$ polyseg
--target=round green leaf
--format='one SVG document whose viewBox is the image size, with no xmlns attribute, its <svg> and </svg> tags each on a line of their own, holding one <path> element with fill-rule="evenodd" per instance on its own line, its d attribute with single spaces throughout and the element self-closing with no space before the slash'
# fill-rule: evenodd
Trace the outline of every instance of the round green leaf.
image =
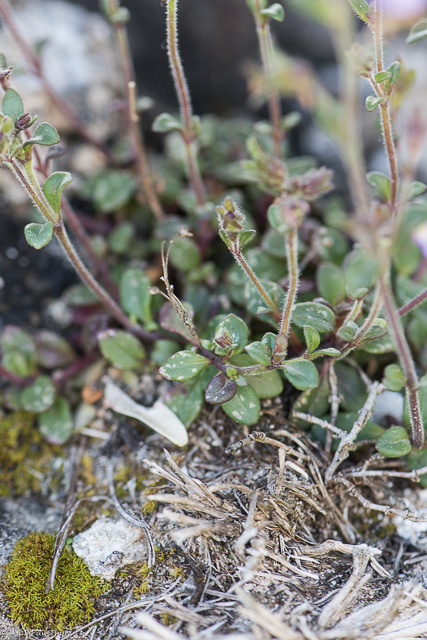
<svg viewBox="0 0 427 640">
<path fill-rule="evenodd" d="M 345 291 L 345 279 L 342 271 L 336 264 L 329 262 L 324 262 L 319 265 L 316 274 L 317 287 L 322 298 L 323 298 L 335 306 L 338 301 L 344 300 L 346 296 Z"/>
<path fill-rule="evenodd" d="M 369 289 L 377 277 L 378 269 L 378 263 L 374 257 L 366 254 L 359 246 L 349 254 L 345 260 L 344 267 L 344 272 L 347 284 L 347 290 L 350 296 L 354 299 L 359 296 L 355 295 L 358 289 Z M 366 291 L 361 293 L 364 295 Z"/>
<path fill-rule="evenodd" d="M 215 333 L 215 341 L 217 345 L 215 348 L 215 352 L 220 355 L 236 354 L 242 352 L 247 342 L 249 330 L 245 322 L 233 314 L 228 314 L 224 320 L 217 326 Z M 223 347 L 220 342 L 223 335 L 229 335 L 231 338 L 231 342 L 230 347 Z"/>
<path fill-rule="evenodd" d="M 260 11 L 261 15 L 266 16 L 270 18 L 279 22 L 283 21 L 285 17 L 285 13 L 282 5 L 278 3 L 274 3 L 269 7 Z"/>
<path fill-rule="evenodd" d="M 200 251 L 196 243 L 191 238 L 185 237 L 176 239 L 171 248 L 170 255 L 170 261 L 173 266 L 181 271 L 188 272 L 198 267 L 201 261 L 201 256 Z"/>
<path fill-rule="evenodd" d="M 140 367 L 145 357 L 145 349 L 136 337 L 124 331 L 116 330 L 107 330 L 101 334 L 99 341 L 99 345 L 102 355 L 115 366 L 120 369 L 136 369 Z"/>
<path fill-rule="evenodd" d="M 389 201 L 391 194 L 391 183 L 389 178 L 384 174 L 380 172 L 373 171 L 366 174 L 367 181 L 373 189 L 375 197 L 382 201 L 387 202 Z"/>
<path fill-rule="evenodd" d="M 407 455 L 411 450 L 411 444 L 409 440 L 407 431 L 402 427 L 396 426 L 390 428 L 378 438 L 376 445 L 378 452 L 387 457 L 401 457 Z"/>
<path fill-rule="evenodd" d="M 254 342 L 245 346 L 245 350 L 251 357 L 255 362 L 267 366 L 270 364 L 270 360 L 271 356 L 267 347 L 263 342 Z"/>
<path fill-rule="evenodd" d="M 401 369 L 397 364 L 391 364 L 386 367 L 384 371 L 385 377 L 383 383 L 386 388 L 392 391 L 400 391 L 405 384 L 405 378 Z"/>
<path fill-rule="evenodd" d="M 283 390 L 284 385 L 282 377 L 278 371 L 269 371 L 256 376 L 247 376 L 246 379 L 247 383 L 255 390 L 260 399 L 265 399 L 277 397 Z"/>
<path fill-rule="evenodd" d="M 310 326 L 306 325 L 303 328 L 305 340 L 306 340 L 308 354 L 315 350 L 318 346 L 320 342 L 320 336 L 317 330 Z"/>
<path fill-rule="evenodd" d="M 134 316 L 145 324 L 150 327 L 155 327 L 150 310 L 152 297 L 150 293 L 150 289 L 151 285 L 148 277 L 141 268 L 132 268 L 125 271 L 121 279 L 120 286 L 121 307 L 130 315 Z"/>
<path fill-rule="evenodd" d="M 377 106 L 383 102 L 384 98 L 383 97 L 367 96 L 365 104 L 366 104 L 366 108 L 369 112 L 374 111 L 377 107 Z"/>
<path fill-rule="evenodd" d="M 69 172 L 61 172 L 57 171 L 50 175 L 47 179 L 43 187 L 43 191 L 48 201 L 52 208 L 59 217 L 60 214 L 60 209 L 61 195 L 64 188 L 74 180 Z"/>
<path fill-rule="evenodd" d="M 22 408 L 33 413 L 40 413 L 50 408 L 55 400 L 56 390 L 50 378 L 46 376 L 40 376 L 33 384 L 22 391 L 20 401 Z"/>
<path fill-rule="evenodd" d="M 295 361 L 289 361 L 281 366 L 286 377 L 293 386 L 300 390 L 305 390 L 317 387 L 319 383 L 318 371 L 313 363 L 307 360 L 299 360 Z"/>
<path fill-rule="evenodd" d="M 178 120 L 168 113 L 162 113 L 157 116 L 153 122 L 152 129 L 154 132 L 165 133 L 176 130 L 182 130 L 182 125 Z"/>
<path fill-rule="evenodd" d="M 418 42 L 427 37 L 427 19 L 422 19 L 414 24 L 411 29 L 406 41 L 407 44 L 414 44 Z"/>
<path fill-rule="evenodd" d="M 193 378 L 199 374 L 203 369 L 209 365 L 209 360 L 206 358 L 198 354 L 191 351 L 180 351 L 169 358 L 161 367 L 159 371 L 162 376 L 169 380 L 184 382 Z"/>
<path fill-rule="evenodd" d="M 64 367 L 70 364 L 76 359 L 76 355 L 69 343 L 64 338 L 52 331 L 42 329 L 34 334 L 34 338 L 37 350 L 37 360 L 40 365 L 48 369 L 52 369 L 60 367 Z"/>
<path fill-rule="evenodd" d="M 170 357 L 179 350 L 179 345 L 174 341 L 165 339 L 161 339 L 156 341 L 150 355 L 150 359 L 156 364 L 160 366 Z"/>
<path fill-rule="evenodd" d="M 19 94 L 13 89 L 8 89 L 5 93 L 3 98 L 2 105 L 2 114 L 9 117 L 15 122 L 17 118 L 18 118 L 24 114 L 24 109 L 22 100 Z"/>
<path fill-rule="evenodd" d="M 96 208 L 105 213 L 111 213 L 123 207 L 130 199 L 135 191 L 136 187 L 134 179 L 128 174 L 118 170 L 107 170 L 97 176 L 92 185 L 92 195 Z"/>
<path fill-rule="evenodd" d="M 225 413 L 231 418 L 240 424 L 244 424 L 249 426 L 258 423 L 260 412 L 260 400 L 254 389 L 249 385 L 246 387 L 240 387 L 233 399 L 223 404 L 222 407 Z"/>
<path fill-rule="evenodd" d="M 60 139 L 59 135 L 57 131 L 53 126 L 48 123 L 41 123 L 37 128 L 34 134 L 30 139 L 26 140 L 23 144 L 24 148 L 31 145 L 37 144 L 45 146 L 51 146 L 59 143 Z"/>
<path fill-rule="evenodd" d="M 6 369 L 23 377 L 31 376 L 35 371 L 36 367 L 36 346 L 34 340 L 28 332 L 13 325 L 7 325 L 3 330 L 0 340 L 0 347 L 2 354 L 2 364 Z"/>
<path fill-rule="evenodd" d="M 46 411 L 39 414 L 38 419 L 38 424 L 40 432 L 46 440 L 53 444 L 62 444 L 66 442 L 72 434 L 73 430 L 73 421 L 69 403 L 64 397 L 58 396 L 52 406 Z"/>
<path fill-rule="evenodd" d="M 374 75 L 374 79 L 376 83 L 380 83 L 384 82 L 384 81 L 392 78 L 392 73 L 389 71 L 381 71 L 383 72 L 379 72 Z"/>
<path fill-rule="evenodd" d="M 51 240 L 53 235 L 53 224 L 50 220 L 42 224 L 36 223 L 31 223 L 25 226 L 24 231 L 25 237 L 28 244 L 32 247 L 38 250 L 42 248 L 48 244 Z"/>
<path fill-rule="evenodd" d="M 325 305 L 314 302 L 308 302 L 296 304 L 293 312 L 291 321 L 299 327 L 303 327 L 307 325 L 315 329 L 319 332 L 327 333 L 334 330 L 335 318 L 333 311 Z"/>
</svg>

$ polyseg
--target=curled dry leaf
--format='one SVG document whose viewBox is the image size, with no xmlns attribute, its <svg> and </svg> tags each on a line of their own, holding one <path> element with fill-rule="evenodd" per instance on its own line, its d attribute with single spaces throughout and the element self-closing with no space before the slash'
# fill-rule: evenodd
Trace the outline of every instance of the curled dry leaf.
<svg viewBox="0 0 427 640">
<path fill-rule="evenodd" d="M 116 385 L 107 376 L 103 378 L 105 385 L 105 402 L 115 411 L 120 414 L 135 418 L 148 426 L 178 446 L 185 446 L 188 442 L 188 435 L 185 426 L 179 419 L 160 399 L 156 401 L 154 405 L 148 408 L 137 403 Z"/>
</svg>

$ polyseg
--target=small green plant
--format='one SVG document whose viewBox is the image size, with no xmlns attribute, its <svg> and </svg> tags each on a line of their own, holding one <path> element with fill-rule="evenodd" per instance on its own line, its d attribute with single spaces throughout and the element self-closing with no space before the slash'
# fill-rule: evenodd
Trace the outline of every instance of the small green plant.
<svg viewBox="0 0 427 640">
<path fill-rule="evenodd" d="M 16 543 L 11 559 L 7 566 L 1 585 L 4 597 L 10 609 L 10 614 L 13 621 L 31 629 L 42 629 L 63 630 L 89 621 L 93 615 L 95 600 L 107 589 L 100 579 L 92 576 L 83 561 L 70 549 L 65 551 L 61 556 L 58 563 L 55 588 L 45 594 L 56 537 L 47 533 L 33 532 Z"/>
<path fill-rule="evenodd" d="M 104 0 L 103 8 L 117 38 L 123 72 L 129 141 L 136 162 L 133 174 L 112 166 L 87 180 L 79 194 L 89 198 L 96 212 L 120 219 L 106 239 L 99 237 L 92 243 L 62 192 L 72 182 L 70 173 L 50 170 L 59 136 L 49 123 L 36 124 L 36 116 L 26 112 L 20 97 L 11 85 L 11 68 L 1 59 L 3 93 L 0 150 L 2 162 L 22 185 L 44 219 L 24 227 L 28 244 L 39 250 L 55 235 L 85 286 L 66 293 L 69 306 L 86 309 L 95 329 L 87 324 L 81 333 L 85 352 L 58 378 L 49 376 L 49 362 L 35 337 L 13 326 L 3 330 L 1 373 L 10 381 L 9 405 L 37 414 L 40 433 L 53 442 L 64 443 L 73 433 L 72 408 L 62 384 L 100 353 L 128 382 L 144 369 L 157 370 L 172 384 L 164 401 L 188 428 L 206 404 L 219 405 L 234 422 L 249 426 L 259 422 L 263 400 L 279 397 L 285 388 L 301 391 L 288 417 L 322 441 L 331 461 L 324 480 L 334 482 L 337 470 L 353 449 L 370 442 L 383 457 L 408 457 L 411 465 L 423 458 L 424 428 L 427 418 L 427 386 L 425 374 L 426 312 L 420 306 L 427 298 L 426 264 L 414 233 L 427 218 L 426 185 L 416 181 L 416 161 L 399 161 L 392 124 L 413 77 L 399 60 L 385 66 L 381 1 L 369 5 L 363 0 L 295 3 L 297 7 L 331 30 L 342 72 L 339 97 L 330 95 L 311 71 L 280 53 L 275 47 L 271 28 L 285 17 L 282 5 L 261 0 L 247 0 L 258 36 L 263 71 L 256 84 L 259 97 L 268 103 L 270 122 L 242 123 L 195 117 L 178 49 L 177 0 L 165 0 L 167 50 L 179 106 L 179 118 L 165 112 L 156 118 L 153 129 L 166 135 L 166 153 L 156 168 L 163 180 L 153 180 L 138 125 L 141 111 L 129 58 L 125 24 L 129 16 L 116 0 Z M 301 119 L 297 112 L 282 117 L 280 97 L 293 93 L 340 148 L 353 202 L 351 216 L 335 193 L 332 172 L 311 159 L 290 157 L 287 134 Z M 359 115 L 358 75 L 368 81 L 374 93 L 366 100 L 366 110 L 379 118 L 390 174 L 365 171 Z M 404 420 L 385 432 L 369 420 L 378 395 L 385 389 L 405 395 Z M 364 36 L 373 36 L 370 49 L 355 40 L 353 12 L 363 21 Z M 68 223 L 90 258 L 83 264 L 65 229 Z M 17 32 L 5 0 L 0 0 L 0 12 L 13 31 Z M 422 23 L 412 29 L 408 42 L 415 43 L 426 34 Z M 54 340 L 54 361 L 71 348 Z M 408 142 L 411 157 L 419 157 L 419 142 L 412 136 Z M 100 304 L 109 315 L 99 326 Z M 45 157 L 40 147 L 54 147 Z M 162 263 L 160 273 L 156 263 L 160 251 Z"/>
</svg>

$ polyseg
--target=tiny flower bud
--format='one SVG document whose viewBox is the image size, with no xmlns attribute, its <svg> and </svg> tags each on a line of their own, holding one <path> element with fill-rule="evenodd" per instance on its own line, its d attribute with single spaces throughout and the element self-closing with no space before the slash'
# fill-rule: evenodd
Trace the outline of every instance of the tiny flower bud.
<svg viewBox="0 0 427 640">
<path fill-rule="evenodd" d="M 31 124 L 33 117 L 32 119 L 32 114 L 27 112 L 16 119 L 15 126 L 16 130 L 21 131 L 27 129 Z"/>
</svg>

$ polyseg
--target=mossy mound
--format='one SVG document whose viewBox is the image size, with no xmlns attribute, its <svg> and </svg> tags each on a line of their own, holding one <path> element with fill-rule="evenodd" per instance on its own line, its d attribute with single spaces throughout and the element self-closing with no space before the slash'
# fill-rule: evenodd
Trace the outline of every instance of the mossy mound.
<svg viewBox="0 0 427 640">
<path fill-rule="evenodd" d="M 10 608 L 10 615 L 14 622 L 32 629 L 49 629 L 62 630 L 90 621 L 94 613 L 94 601 L 109 587 L 98 578 L 91 576 L 88 569 L 81 559 L 73 552 L 64 552 L 59 559 L 55 581 L 55 588 L 46 595 L 45 590 L 50 570 L 55 541 L 54 535 L 34 532 L 17 542 L 11 559 L 7 566 L 1 587 L 6 601 Z"/>
<path fill-rule="evenodd" d="M 63 450 L 58 446 L 51 445 L 44 440 L 38 430 L 34 428 L 34 414 L 23 411 L 18 411 L 8 415 L 0 420 L 0 496 L 7 496 L 12 495 L 16 496 L 40 491 L 40 477 L 45 477 L 51 468 L 51 462 L 53 458 L 64 454 Z"/>
</svg>

